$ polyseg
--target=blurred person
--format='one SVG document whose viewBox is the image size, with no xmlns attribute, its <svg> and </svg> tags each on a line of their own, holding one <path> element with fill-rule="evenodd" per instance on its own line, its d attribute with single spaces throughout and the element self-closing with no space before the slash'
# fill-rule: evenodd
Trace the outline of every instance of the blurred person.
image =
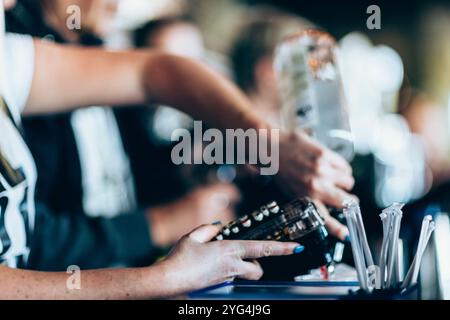
<svg viewBox="0 0 450 320">
<path fill-rule="evenodd" d="M 207 51 L 204 45 L 202 32 L 195 22 L 187 16 L 170 16 L 149 21 L 134 32 L 134 46 L 141 49 L 148 48 L 163 50 L 172 54 L 188 57 L 207 62 L 210 67 L 217 68 L 216 64 L 212 65 Z M 175 130 L 182 128 L 188 130 L 193 134 L 194 119 L 175 109 L 167 106 L 152 106 L 152 108 L 134 108 L 133 113 L 126 110 L 117 111 L 122 114 L 120 118 L 129 124 L 127 130 L 123 130 L 126 139 L 130 132 L 137 130 L 132 124 L 139 121 L 146 121 L 147 132 L 154 146 L 151 153 L 147 153 L 147 155 L 170 153 L 174 145 L 172 135 Z M 204 186 L 219 181 L 226 186 L 224 179 L 219 179 L 218 172 L 222 166 L 206 165 L 185 165 L 177 167 L 179 176 L 183 178 L 187 185 L 194 187 L 198 185 Z M 127 139 L 131 147 L 136 155 L 142 146 L 138 143 L 134 143 L 135 139 Z M 141 169 L 137 179 L 144 177 L 149 180 L 152 173 Z M 139 156 L 140 168 L 144 168 L 149 159 Z M 193 150 L 199 153 L 205 149 L 201 146 L 194 146 Z"/>
<path fill-rule="evenodd" d="M 264 118 L 272 124 L 278 127 L 281 126 L 280 112 L 281 104 L 273 63 L 276 46 L 287 37 L 306 29 L 315 26 L 310 22 L 298 17 L 294 17 L 269 9 L 255 9 L 249 20 L 244 23 L 235 40 L 230 53 L 232 67 L 235 80 L 239 87 L 246 92 L 253 104 Z"/>
<path fill-rule="evenodd" d="M 258 17 L 239 33 L 241 37 L 236 46 L 240 58 L 236 57 L 236 70 L 243 73 L 251 73 L 250 69 L 254 67 L 257 71 L 253 78 L 253 84 L 249 83 L 243 85 L 254 105 L 265 119 L 275 125 L 279 125 L 277 119 L 280 103 L 278 97 L 278 91 L 272 64 L 272 58 L 275 47 L 282 39 L 313 25 L 304 19 L 274 13 L 272 9 L 255 10 L 254 15 Z M 198 59 L 205 59 L 205 49 L 201 31 L 192 21 L 184 17 L 169 17 L 149 22 L 134 32 L 135 45 L 139 48 L 151 47 L 161 49 L 174 54 L 188 56 Z M 240 213 L 244 214 L 263 204 L 274 197 L 271 190 L 265 190 L 265 183 L 259 179 L 246 181 L 246 173 L 242 174 L 243 170 L 238 170 L 239 175 L 234 182 L 244 193 L 244 197 L 237 208 Z M 327 221 L 332 234 L 343 240 L 347 234 L 347 229 L 335 220 L 330 218 Z M 154 120 L 156 126 L 160 119 L 157 112 Z M 243 80 L 240 73 L 237 78 Z M 162 111 L 163 117 L 168 115 Z M 141 113 L 149 112 L 143 109 Z M 261 195 L 268 193 L 267 197 Z M 182 119 L 177 123 L 183 123 Z M 166 122 L 162 121 L 166 127 Z M 256 197 L 256 201 L 251 200 Z M 241 59 L 246 61 L 237 61 Z"/>
<path fill-rule="evenodd" d="M 434 186 L 435 187 L 450 180 L 449 141 L 449 136 L 447 124 L 447 114 L 446 110 L 435 103 L 424 93 L 409 88 L 402 91 L 399 110 L 400 114 L 404 116 L 407 121 L 412 133 L 416 134 L 422 139 L 428 165 L 430 172 L 429 176 L 428 187 Z"/>
<path fill-rule="evenodd" d="M 271 129 L 270 125 L 252 111 L 251 104 L 241 92 L 223 78 L 199 62 L 154 51 L 109 52 L 104 50 L 62 46 L 32 39 L 26 36 L 8 35 L 2 45 L 5 52 L 1 70 L 3 82 L 2 93 L 5 98 L 0 119 L 2 128 L 1 151 L 1 169 L 2 205 L 7 222 L 1 221 L 3 250 L 1 257 L 4 266 L 0 268 L 2 298 L 86 298 L 142 298 L 165 297 L 197 289 L 235 277 L 258 279 L 262 272 L 258 265 L 242 261 L 269 255 L 283 255 L 297 252 L 298 244 L 291 243 L 231 241 L 204 243 L 217 235 L 218 227 L 206 226 L 195 231 L 181 241 L 166 259 L 150 268 L 90 271 L 83 272 L 83 290 L 68 290 L 66 286 L 66 273 L 44 273 L 13 269 L 26 265 L 35 224 L 33 193 L 36 177 L 34 162 L 20 134 L 20 114 L 38 114 L 62 112 L 97 104 L 117 106 L 125 104 L 140 104 L 155 102 L 176 106 L 192 116 L 200 118 L 219 128 L 246 128 Z M 339 207 L 343 196 L 348 197 L 344 189 L 352 188 L 351 170 L 346 162 L 335 154 L 311 143 L 301 135 L 282 132 L 276 142 L 280 144 L 280 171 L 277 179 L 294 193 L 299 193 L 299 186 L 305 186 L 308 192 L 328 202 L 333 197 Z M 315 173 L 311 191 L 301 168 L 310 168 L 319 163 L 328 168 L 326 175 Z M 309 157 L 308 161 L 291 150 L 304 150 L 306 145 Z M 338 188 L 340 192 L 332 194 L 333 188 Z M 320 185 L 323 189 L 315 190 Z M 200 94 L 206 91 L 208 95 Z"/>
<path fill-rule="evenodd" d="M 442 106 L 437 103 L 425 92 L 406 84 L 400 92 L 398 108 L 399 114 L 405 118 L 411 131 L 421 142 L 422 151 L 425 155 L 427 174 L 426 189 L 426 193 L 418 199 L 416 199 L 406 205 L 404 211 L 409 213 L 404 218 L 402 224 L 402 236 L 405 242 L 409 244 L 410 257 L 414 254 L 413 250 L 418 246 L 419 233 L 423 219 L 427 215 L 438 216 L 450 212 L 450 166 L 449 151 L 448 111 Z"/>
<path fill-rule="evenodd" d="M 46 42 L 34 41 L 29 37 L 8 35 L 3 43 L 3 36 L 1 49 L 5 51 L 2 67 L 2 86 L 2 110 L 0 117 L 2 131 L 1 148 L 1 184 L 2 208 L 6 222 L 2 221 L 2 247 L 0 275 L 2 285 L 1 298 L 24 298 L 39 299 L 62 298 L 146 298 L 170 296 L 219 282 L 234 276 L 252 279 L 260 278 L 261 270 L 257 265 L 241 260 L 255 258 L 266 255 L 289 254 L 299 245 L 292 243 L 258 242 L 226 242 L 204 243 L 216 235 L 219 227 L 205 226 L 195 231 L 181 241 L 169 257 L 152 267 L 133 269 L 87 271 L 83 273 L 83 290 L 69 290 L 66 286 L 66 273 L 44 273 L 12 269 L 26 265 L 35 217 L 33 193 L 36 177 L 34 162 L 20 134 L 20 112 L 31 114 L 68 111 L 76 106 L 88 106 L 94 104 L 119 105 L 125 103 L 142 103 L 153 100 L 180 106 L 183 110 L 194 115 L 203 115 L 208 120 L 225 129 L 228 123 L 238 127 L 263 127 L 267 126 L 251 112 L 245 97 L 223 79 L 203 66 L 190 60 L 154 52 L 108 52 L 97 49 L 88 50 L 74 47 L 63 47 Z M 286 137 L 283 143 L 283 154 L 299 142 L 293 137 Z M 208 89 L 210 95 L 202 98 L 195 92 L 194 88 Z M 227 116 L 218 118 L 212 110 L 227 110 Z M 161 81 L 161 73 L 170 78 L 169 82 Z M 215 101 L 215 109 L 209 107 L 211 101 Z M 180 264 L 183 264 L 183 274 L 179 272 Z M 173 90 L 177 92 L 176 98 L 172 94 Z M 186 79 L 195 79 L 187 83 Z"/>
<path fill-rule="evenodd" d="M 182 55 L 197 59 L 205 59 L 205 50 L 203 36 L 200 29 L 188 17 L 168 17 L 150 21 L 138 29 L 134 33 L 134 43 L 137 48 L 159 48 L 173 54 Z"/>
<path fill-rule="evenodd" d="M 178 172 L 170 159 L 170 148 L 164 148 L 162 155 L 145 137 L 147 131 L 138 112 L 143 108 L 118 110 L 97 107 L 58 115 L 25 117 L 23 122 L 28 144 L 36 161 L 39 176 L 36 193 L 41 227 L 34 236 L 39 238 L 29 260 L 29 268 L 54 271 L 64 270 L 70 265 L 77 265 L 83 268 L 94 268 L 121 265 L 132 266 L 145 264 L 154 260 L 182 236 L 199 225 L 220 220 L 225 223 L 234 219 L 232 208 L 239 194 L 231 185 L 219 184 L 199 187 L 185 194 L 180 190 L 183 182 L 176 178 Z M 52 1 L 19 0 L 18 5 L 7 17 L 8 29 L 20 33 L 26 33 L 63 43 L 78 43 L 89 46 L 102 45 L 101 36 L 108 35 L 117 7 L 117 1 L 106 0 Z M 81 30 L 70 30 L 66 27 L 67 5 L 78 5 L 83 13 Z M 217 204 L 218 196 L 229 200 Z M 68 250 L 71 254 L 61 259 Z M 54 176 L 61 177 L 55 182 Z"/>
<path fill-rule="evenodd" d="M 238 34 L 230 51 L 231 64 L 235 80 L 238 85 L 248 96 L 252 104 L 260 115 L 274 127 L 281 128 L 280 109 L 281 105 L 274 67 L 274 57 L 276 46 L 287 37 L 306 29 L 314 27 L 313 23 L 302 18 L 289 15 L 271 8 L 262 7 L 253 9 L 250 17 L 239 30 Z M 240 182 L 244 190 L 244 195 L 251 197 L 252 192 L 261 182 L 260 178 L 244 172 Z M 342 240 L 348 235 L 348 230 L 333 218 L 327 217 L 327 226 L 333 235 Z M 271 186 L 267 192 L 271 193 L 275 192 Z M 259 193 L 265 192 L 264 188 Z M 249 209 L 244 206 L 245 210 Z"/>
<path fill-rule="evenodd" d="M 201 31 L 189 18 L 175 16 L 156 19 L 150 21 L 133 32 L 134 47 L 141 49 L 150 48 L 162 50 L 172 54 L 189 57 L 203 61 L 205 57 L 206 52 Z M 123 130 L 126 137 L 128 132 L 133 131 L 132 124 L 140 119 L 144 119 L 147 130 L 146 134 L 148 135 L 158 152 L 163 153 L 170 153 L 173 146 L 172 134 L 176 129 L 183 128 L 190 130 L 193 128 L 193 119 L 181 112 L 173 108 L 166 106 L 152 106 L 152 108 L 135 107 L 132 113 L 125 110 L 118 111 L 122 116 L 127 126 L 127 130 Z M 136 149 L 141 149 L 140 144 L 133 144 L 132 139 L 128 139 L 130 144 Z M 143 167 L 148 160 L 148 158 L 140 161 Z M 182 175 L 187 171 L 191 171 L 191 167 L 186 171 L 184 167 L 181 171 Z M 144 176 L 146 173 L 141 170 L 141 172 Z"/>
</svg>

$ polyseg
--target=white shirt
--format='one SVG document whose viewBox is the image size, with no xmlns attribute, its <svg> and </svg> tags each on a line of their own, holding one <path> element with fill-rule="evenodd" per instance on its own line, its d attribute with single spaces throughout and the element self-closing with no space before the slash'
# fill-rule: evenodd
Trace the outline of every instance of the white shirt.
<svg viewBox="0 0 450 320">
<path fill-rule="evenodd" d="M 104 107 L 93 107 L 76 111 L 72 114 L 71 122 L 80 159 L 83 196 L 83 209 L 88 216 L 95 217 L 115 217 L 122 214 L 131 212 L 137 208 L 133 176 L 128 156 L 125 151 L 116 119 L 112 110 Z"/>
<path fill-rule="evenodd" d="M 0 61 L 0 70 L 4 79 L 2 93 L 10 112 L 4 112 L 3 108 L 0 108 L 0 247 L 0 263 L 13 267 L 25 266 L 28 256 L 30 235 L 34 227 L 35 208 L 34 203 L 34 192 L 37 175 L 34 161 L 18 129 L 20 125 L 20 114 L 24 107 L 28 98 L 34 72 L 34 48 L 32 38 L 27 36 L 7 35 L 3 46 L 0 46 L 3 50 L 3 61 Z"/>
</svg>

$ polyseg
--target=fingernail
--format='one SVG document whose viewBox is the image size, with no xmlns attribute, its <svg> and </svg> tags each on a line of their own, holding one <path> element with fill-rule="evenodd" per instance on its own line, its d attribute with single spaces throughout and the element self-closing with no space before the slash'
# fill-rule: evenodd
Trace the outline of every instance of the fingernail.
<svg viewBox="0 0 450 320">
<path fill-rule="evenodd" d="M 351 242 L 350 236 L 348 235 L 346 235 L 345 240 L 347 242 Z"/>
<path fill-rule="evenodd" d="M 214 226 L 221 226 L 222 224 L 222 222 L 220 221 L 216 221 L 211 224 Z"/>
<path fill-rule="evenodd" d="M 305 247 L 303 246 L 297 246 L 294 250 L 294 254 L 298 254 L 302 253 L 305 249 Z"/>
</svg>

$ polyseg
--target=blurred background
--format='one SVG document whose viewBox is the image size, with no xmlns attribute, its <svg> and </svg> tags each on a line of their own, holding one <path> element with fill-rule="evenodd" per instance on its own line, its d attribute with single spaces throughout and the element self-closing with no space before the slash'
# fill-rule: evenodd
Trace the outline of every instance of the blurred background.
<svg viewBox="0 0 450 320">
<path fill-rule="evenodd" d="M 355 192 L 360 199 L 369 235 L 375 244 L 382 231 L 378 216 L 380 209 L 396 202 L 407 203 L 402 234 L 409 251 L 413 252 L 421 219 L 425 213 L 437 215 L 450 211 L 450 196 L 450 70 L 450 2 L 442 0 L 380 1 L 359 1 L 219 0 L 161 1 L 129 0 L 122 3 L 118 23 L 121 29 L 130 30 L 150 19 L 171 16 L 187 15 L 198 27 L 202 34 L 205 50 L 204 59 L 222 73 L 236 80 L 251 97 L 255 104 L 268 119 L 273 119 L 277 108 L 261 101 L 274 100 L 272 96 L 259 94 L 272 84 L 265 80 L 265 73 L 258 61 L 273 54 L 275 44 L 289 34 L 309 26 L 319 27 L 332 34 L 339 41 L 341 74 L 343 79 L 357 155 L 352 164 L 357 182 Z M 449 267 L 449 251 L 437 242 L 430 251 L 443 251 L 438 262 L 431 258 L 424 266 L 424 274 L 435 281 L 427 281 L 429 297 L 448 294 L 444 289 L 449 280 L 437 270 Z M 369 14 L 365 11 L 373 3 L 381 8 L 381 30 L 369 30 L 366 24 Z M 178 116 L 170 117 L 170 111 L 164 115 L 163 129 L 179 127 Z M 450 232 L 448 221 L 443 218 L 437 237 L 443 237 Z M 254 71 L 261 79 L 254 81 L 253 87 L 246 83 L 246 73 Z M 162 129 L 155 128 L 157 136 L 167 136 Z M 257 25 L 272 31 L 258 31 Z M 125 35 L 119 44 L 127 44 Z M 441 293 L 436 289 L 440 280 Z M 119 39 L 112 37 L 112 44 Z"/>
<path fill-rule="evenodd" d="M 369 16 L 365 11 L 373 3 L 369 1 L 348 1 L 341 3 L 323 0 L 313 4 L 308 1 L 217 0 L 213 2 L 198 0 L 161 0 L 155 1 L 132 0 L 121 3 L 117 26 L 123 30 L 131 30 L 149 20 L 173 16 L 187 16 L 198 25 L 203 37 L 206 50 L 205 59 L 229 76 L 234 78 L 231 54 L 239 34 L 251 19 L 255 19 L 262 6 L 274 8 L 286 21 L 300 18 L 331 33 L 340 42 L 341 54 L 341 65 L 358 153 L 364 155 L 375 152 L 377 161 L 384 162 L 403 156 L 411 161 L 399 161 L 397 172 L 393 162 L 389 185 L 398 185 L 391 190 L 386 189 L 381 181 L 375 184 L 378 189 L 376 203 L 381 206 L 391 203 L 395 197 L 398 201 L 409 201 L 423 196 L 431 187 L 441 185 L 450 177 L 449 162 L 449 138 L 450 72 L 450 46 L 447 34 L 450 24 L 450 5 L 445 1 L 376 1 L 381 10 L 381 30 L 369 30 L 365 24 Z M 113 46 L 131 45 L 131 39 L 124 33 L 115 33 L 108 41 Z M 375 168 L 380 177 L 387 169 Z M 389 115 L 374 121 L 373 116 Z M 426 162 L 425 168 L 419 168 L 421 160 Z M 291 23 L 290 30 L 300 29 Z M 422 155 L 412 149 L 423 149 Z M 268 13 L 262 20 L 272 19 Z M 416 174 L 406 174 L 407 170 L 413 170 Z M 410 147 L 399 144 L 410 143 Z"/>
<path fill-rule="evenodd" d="M 379 1 L 283 0 L 124 0 L 120 2 L 113 26 L 102 35 L 105 45 L 115 49 L 155 47 L 205 61 L 219 72 L 233 80 L 248 94 L 258 112 L 275 125 L 279 124 L 280 103 L 273 68 L 275 47 L 287 36 L 310 27 L 320 28 L 328 32 L 337 39 L 339 48 L 339 64 L 355 143 L 356 155 L 352 162 L 356 183 L 354 193 L 359 197 L 371 245 L 376 249 L 380 244 L 382 232 L 379 211 L 395 202 L 406 203 L 401 237 L 405 246 L 405 260 L 410 261 L 416 247 L 422 218 L 426 214 L 434 215 L 438 224 L 434 242 L 428 250 L 422 272 L 424 298 L 450 298 L 450 225 L 448 217 L 450 210 L 450 36 L 450 2 L 442 0 Z M 139 111 L 134 115 L 117 115 L 120 129 L 133 133 L 136 122 L 142 125 L 151 145 L 145 156 L 139 146 L 133 152 L 134 138 L 128 144 L 126 134 L 122 137 L 132 164 L 141 169 L 134 172 L 135 191 L 139 206 L 157 205 L 178 199 L 194 188 L 216 183 L 237 185 L 240 196 L 214 197 L 214 190 L 198 195 L 199 201 L 212 199 L 220 207 L 232 207 L 234 215 L 247 214 L 257 206 L 270 201 L 274 191 L 265 187 L 271 183 L 236 167 L 187 166 L 175 167 L 170 165 L 171 135 L 174 129 L 192 127 L 192 119 L 168 107 L 159 106 L 151 110 Z M 374 4 L 380 7 L 382 28 L 369 31 L 367 7 Z"/>
</svg>

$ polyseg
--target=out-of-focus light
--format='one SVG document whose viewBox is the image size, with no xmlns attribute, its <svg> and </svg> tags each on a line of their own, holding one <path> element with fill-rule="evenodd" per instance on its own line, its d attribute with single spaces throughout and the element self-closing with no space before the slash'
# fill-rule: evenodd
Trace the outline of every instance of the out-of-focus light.
<svg viewBox="0 0 450 320">
<path fill-rule="evenodd" d="M 117 19 L 117 27 L 120 29 L 132 29 L 140 25 L 153 18 L 166 15 L 181 13 L 185 5 L 185 0 L 121 0 L 119 4 L 119 9 Z"/>
<path fill-rule="evenodd" d="M 175 109 L 167 107 L 159 107 L 155 114 L 153 121 L 153 131 L 156 136 L 161 142 L 170 144 L 172 140 L 172 135 L 175 130 L 182 128 L 189 129 L 192 125 L 192 119 L 185 114 Z"/>
<path fill-rule="evenodd" d="M 374 151 L 378 159 L 386 163 L 395 160 L 396 155 L 404 156 L 408 151 L 410 135 L 410 131 L 406 120 L 401 116 L 394 114 L 389 114 L 383 116 L 378 119 L 378 123 L 375 128 L 375 131 L 373 135 L 374 140 L 372 144 Z"/>
<path fill-rule="evenodd" d="M 377 204 L 383 207 L 387 206 L 395 202 L 409 202 L 411 199 L 411 190 L 407 186 L 408 180 L 399 172 L 392 172 L 386 175 L 387 176 L 377 185 L 376 190 L 376 196 Z"/>
<path fill-rule="evenodd" d="M 339 64 L 341 70 L 344 86 L 349 85 L 349 86 L 358 85 L 365 85 L 359 81 L 360 78 L 366 75 L 365 67 L 367 64 L 367 58 L 370 54 L 373 47 L 369 39 L 361 33 L 350 33 L 341 40 L 338 52 L 337 53 Z"/>
<path fill-rule="evenodd" d="M 220 182 L 225 183 L 232 183 L 236 177 L 237 175 L 236 168 L 232 166 L 227 166 L 223 165 L 222 167 L 221 165 L 217 171 L 217 177 Z"/>
<path fill-rule="evenodd" d="M 367 67 L 367 71 L 370 83 L 382 92 L 394 92 L 399 90 L 403 82 L 404 76 L 404 68 L 402 60 L 398 53 L 390 47 L 384 46 L 378 46 L 373 51 L 369 59 Z"/>
<path fill-rule="evenodd" d="M 359 48 L 364 48 L 373 46 L 369 38 L 365 35 L 359 32 L 352 32 L 347 35 L 341 39 L 340 43 L 340 47 L 346 50 L 348 49 Z"/>
<path fill-rule="evenodd" d="M 361 33 L 353 32 L 341 39 L 339 51 L 337 53 L 342 80 L 349 112 L 351 126 L 355 139 L 355 148 L 358 154 L 367 154 L 371 152 L 371 147 L 370 145 L 372 129 L 377 113 L 380 108 L 380 94 L 372 88 L 367 79 L 367 74 L 366 70 L 368 62 L 368 58 L 373 50 L 373 46 L 368 37 Z"/>
<path fill-rule="evenodd" d="M 359 33 L 351 33 L 340 41 L 339 61 L 350 117 L 351 126 L 355 139 L 355 148 L 358 154 L 366 154 L 373 153 L 375 157 L 375 195 L 378 206 L 388 206 L 393 202 L 408 202 L 423 194 L 425 187 L 425 160 L 423 148 L 418 139 L 414 138 L 406 121 L 402 116 L 393 113 L 397 110 L 398 94 L 404 79 L 404 68 L 402 60 L 399 54 L 391 48 L 386 46 L 373 46 L 368 37 Z"/>
<path fill-rule="evenodd" d="M 423 195 L 426 190 L 426 161 L 422 141 L 412 134 L 405 119 L 399 115 L 389 114 L 379 118 L 374 134 L 373 149 L 374 155 L 376 160 L 375 165 L 376 187 L 376 200 L 378 205 L 383 206 L 389 205 L 393 202 L 408 202 Z"/>
</svg>

